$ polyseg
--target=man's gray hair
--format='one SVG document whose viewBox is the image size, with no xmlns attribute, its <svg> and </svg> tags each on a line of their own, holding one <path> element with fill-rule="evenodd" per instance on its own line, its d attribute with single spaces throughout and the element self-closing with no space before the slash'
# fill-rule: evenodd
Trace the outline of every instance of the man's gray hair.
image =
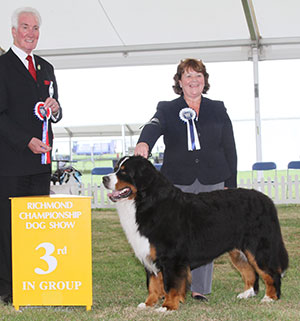
<svg viewBox="0 0 300 321">
<path fill-rule="evenodd" d="M 38 25 L 41 26 L 42 20 L 40 15 L 38 11 L 35 9 L 31 7 L 23 7 L 15 10 L 13 14 L 11 19 L 12 27 L 16 29 L 18 28 L 18 24 L 19 16 L 24 13 L 28 13 L 32 14 L 36 17 L 38 21 Z"/>
</svg>

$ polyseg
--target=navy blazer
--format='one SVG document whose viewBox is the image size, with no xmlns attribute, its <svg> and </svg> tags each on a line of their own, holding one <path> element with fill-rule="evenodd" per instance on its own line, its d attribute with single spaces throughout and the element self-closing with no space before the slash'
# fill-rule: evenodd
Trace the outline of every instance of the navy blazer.
<svg viewBox="0 0 300 321">
<path fill-rule="evenodd" d="M 145 125 L 142 131 L 138 142 L 144 142 L 148 144 L 150 152 L 159 137 L 163 135 L 165 147 L 163 163 L 161 171 L 172 183 L 180 185 L 189 185 L 193 183 L 196 178 L 204 185 L 209 185 L 224 182 L 226 187 L 236 187 L 237 167 L 237 157 L 235 143 L 231 121 L 227 113 L 223 102 L 212 100 L 202 96 L 199 115 L 195 122 L 201 147 L 201 150 L 188 151 L 187 138 L 187 125 L 179 116 L 180 109 L 189 107 L 182 96 L 172 101 L 163 101 L 158 103 L 157 110 L 151 121 Z"/>
<path fill-rule="evenodd" d="M 28 148 L 28 144 L 33 136 L 42 139 L 42 122 L 34 115 L 34 107 L 36 103 L 40 101 L 44 102 L 49 95 L 49 89 L 50 81 L 53 81 L 54 87 L 54 94 L 53 98 L 58 99 L 57 83 L 55 78 L 53 66 L 42 58 L 38 56 L 34 56 L 37 68 L 37 81 L 34 80 L 28 70 L 11 49 L 0 57 L 0 150 L 1 154 L 0 161 L 0 176 L 12 176 L 29 175 L 50 172 L 51 165 L 41 165 L 41 154 L 35 154 Z M 49 141 L 51 147 L 53 136 L 51 125 L 52 118 L 48 121 Z M 61 120 L 62 112 L 60 108 L 60 116 L 54 122 Z"/>
</svg>

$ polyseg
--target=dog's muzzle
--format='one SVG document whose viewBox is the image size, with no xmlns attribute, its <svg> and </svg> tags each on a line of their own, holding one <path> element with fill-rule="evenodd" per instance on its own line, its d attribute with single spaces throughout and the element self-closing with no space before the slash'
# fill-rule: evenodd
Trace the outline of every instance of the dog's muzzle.
<svg viewBox="0 0 300 321">
<path fill-rule="evenodd" d="M 110 189 L 110 185 L 109 187 L 110 181 L 110 177 L 108 176 L 104 176 L 102 179 L 103 185 L 104 183 L 105 188 Z"/>
<path fill-rule="evenodd" d="M 113 190 L 112 193 L 109 193 L 107 194 L 111 201 L 116 202 L 122 199 L 127 198 L 132 194 L 132 191 L 130 187 L 125 187 L 119 190 Z M 109 189 L 113 189 L 111 186 L 110 176 L 104 176 L 102 179 L 105 188 Z"/>
<path fill-rule="evenodd" d="M 132 193 L 132 190 L 128 187 L 126 187 L 120 190 L 115 190 L 111 193 L 109 193 L 107 194 L 111 201 L 116 202 L 119 200 L 129 197 Z"/>
</svg>

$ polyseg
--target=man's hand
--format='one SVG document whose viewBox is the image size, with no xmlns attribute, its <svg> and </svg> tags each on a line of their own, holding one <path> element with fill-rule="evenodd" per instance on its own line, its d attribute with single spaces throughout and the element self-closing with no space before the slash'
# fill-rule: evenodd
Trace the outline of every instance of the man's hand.
<svg viewBox="0 0 300 321">
<path fill-rule="evenodd" d="M 51 149 L 52 148 L 41 141 L 41 140 L 35 137 L 33 137 L 30 141 L 28 145 L 28 148 L 35 154 L 40 154 L 49 152 Z"/>
<path fill-rule="evenodd" d="M 57 101 L 54 98 L 48 97 L 45 102 L 44 105 L 45 109 L 48 110 L 50 108 L 52 112 L 52 113 L 54 116 L 58 113 L 59 109 L 59 105 Z"/>
</svg>

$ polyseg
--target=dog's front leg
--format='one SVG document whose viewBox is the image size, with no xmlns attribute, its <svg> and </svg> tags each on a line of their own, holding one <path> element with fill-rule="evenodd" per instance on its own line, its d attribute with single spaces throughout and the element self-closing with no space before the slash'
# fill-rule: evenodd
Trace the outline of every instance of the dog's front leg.
<svg viewBox="0 0 300 321">
<path fill-rule="evenodd" d="M 169 289 L 171 290 L 167 293 L 166 294 L 165 299 L 162 306 L 163 308 L 167 308 L 167 310 L 178 310 L 180 302 L 184 302 L 184 297 L 175 289 Z"/>
<path fill-rule="evenodd" d="M 146 300 L 144 305 L 147 307 L 151 307 L 155 305 L 158 301 L 160 299 L 164 297 L 165 295 L 163 280 L 163 276 L 161 272 L 160 271 L 157 275 L 153 274 L 147 274 L 148 280 L 148 296 Z M 143 303 L 139 306 L 142 307 Z"/>
<path fill-rule="evenodd" d="M 189 287 L 191 279 L 190 268 L 185 266 L 185 268 L 181 268 L 177 270 L 173 270 L 169 276 L 164 276 L 165 280 L 165 299 L 162 306 L 163 307 L 167 308 L 167 310 L 178 310 L 180 302 L 184 304 L 187 288 Z"/>
</svg>

